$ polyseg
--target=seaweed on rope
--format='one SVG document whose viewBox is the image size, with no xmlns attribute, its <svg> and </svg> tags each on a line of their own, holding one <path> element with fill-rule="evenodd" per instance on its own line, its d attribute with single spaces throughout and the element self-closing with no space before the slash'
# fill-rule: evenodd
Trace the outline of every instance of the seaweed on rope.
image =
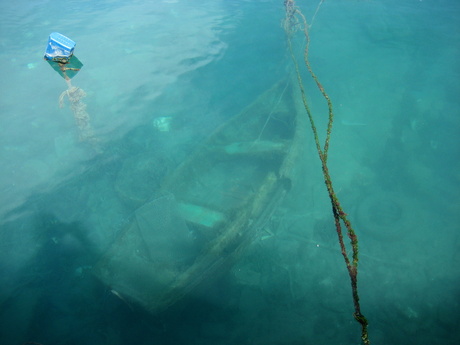
<svg viewBox="0 0 460 345">
<path fill-rule="evenodd" d="M 68 76 L 67 71 L 79 71 L 79 69 L 68 67 L 62 63 L 57 63 L 62 76 L 65 79 L 68 89 L 62 92 L 59 98 L 59 107 L 63 109 L 65 102 L 65 98 L 67 97 L 77 126 L 79 131 L 79 137 L 80 141 L 89 143 L 97 152 L 101 152 L 98 139 L 96 137 L 90 122 L 90 117 L 86 109 L 86 105 L 83 101 L 83 98 L 87 95 L 84 90 L 71 84 L 71 77 Z"/>
<path fill-rule="evenodd" d="M 327 164 L 330 139 L 332 131 L 334 116 L 332 101 L 326 92 L 312 68 L 308 57 L 310 40 L 309 31 L 312 23 L 308 25 L 306 18 L 293 0 L 285 0 L 284 3 L 286 14 L 282 24 L 286 34 L 290 54 L 294 64 L 303 104 L 308 116 L 319 158 L 321 162 L 323 175 L 332 208 L 336 230 L 341 250 L 350 279 L 354 306 L 354 317 L 361 326 L 361 335 L 362 343 L 366 345 L 370 344 L 368 333 L 368 321 L 361 311 L 358 290 L 358 238 L 347 215 L 344 211 L 334 190 L 332 181 Z M 309 74 L 313 79 L 327 104 L 328 110 L 328 122 L 326 130 L 326 137 L 323 146 L 321 145 L 313 116 L 307 98 L 301 75 L 299 64 L 295 56 L 292 45 L 292 39 L 297 32 L 302 33 L 306 41 L 303 56 L 304 62 Z M 352 249 L 351 258 L 348 254 L 344 243 L 343 226 L 350 240 Z M 316 9 L 313 19 L 316 15 L 323 1 L 321 0 Z"/>
</svg>

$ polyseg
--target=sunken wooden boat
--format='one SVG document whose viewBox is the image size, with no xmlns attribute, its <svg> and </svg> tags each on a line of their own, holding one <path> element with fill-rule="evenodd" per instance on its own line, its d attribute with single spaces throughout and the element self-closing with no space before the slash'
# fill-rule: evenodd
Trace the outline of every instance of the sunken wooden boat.
<svg viewBox="0 0 460 345">
<path fill-rule="evenodd" d="M 161 192 L 136 211 L 132 221 L 120 232 L 120 236 L 93 268 L 94 274 L 118 296 L 130 303 L 135 303 L 151 313 L 161 312 L 187 297 L 199 286 L 210 284 L 219 275 L 226 272 L 256 238 L 279 204 L 291 187 L 292 175 L 299 149 L 304 142 L 303 136 L 306 126 L 300 126 L 295 105 L 295 85 L 290 79 L 278 83 L 260 96 L 249 106 L 218 129 L 185 161 L 162 183 Z"/>
</svg>

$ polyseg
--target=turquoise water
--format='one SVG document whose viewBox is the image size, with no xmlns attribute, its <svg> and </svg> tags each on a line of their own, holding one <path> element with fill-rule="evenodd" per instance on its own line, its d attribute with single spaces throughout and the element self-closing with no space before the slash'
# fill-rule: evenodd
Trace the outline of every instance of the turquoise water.
<svg viewBox="0 0 460 345">
<path fill-rule="evenodd" d="M 294 70 L 280 22 L 284 15 L 283 1 L 138 1 L 20 1 L 0 3 L 0 162 L 0 192 L 0 343 L 5 344 L 195 344 L 359 344 L 359 325 L 352 319 L 353 307 L 347 273 L 339 249 L 319 163 L 309 130 L 299 168 L 298 181 L 255 243 L 228 274 L 204 293 L 193 295 L 185 308 L 155 317 L 128 305 L 92 277 L 91 268 L 144 200 L 155 193 L 161 181 L 220 125 Z M 332 100 L 336 116 L 328 163 L 337 193 L 360 238 L 359 286 L 363 313 L 368 319 L 372 344 L 459 344 L 459 243 L 459 89 L 460 5 L 454 0 L 408 0 L 400 1 L 323 1 L 310 28 L 310 63 Z M 60 109 L 59 97 L 67 88 L 65 81 L 42 60 L 48 35 L 55 30 L 77 41 L 75 53 L 84 66 L 71 83 L 85 91 L 84 104 L 97 145 L 78 140 L 81 133 L 67 98 Z M 324 102 L 304 69 L 303 73 L 307 94 L 322 137 L 327 113 Z M 319 1 L 298 1 L 309 22 L 313 17 Z M 293 45 L 299 59 L 305 42 L 299 33 Z"/>
</svg>

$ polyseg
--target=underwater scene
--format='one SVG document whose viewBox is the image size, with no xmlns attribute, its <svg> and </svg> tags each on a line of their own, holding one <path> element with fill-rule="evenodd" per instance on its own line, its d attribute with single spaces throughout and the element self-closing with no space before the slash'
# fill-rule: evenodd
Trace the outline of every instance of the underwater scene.
<svg viewBox="0 0 460 345">
<path fill-rule="evenodd" d="M 0 1 L 0 344 L 9 345 L 177 345 L 257 345 L 460 344 L 460 24 L 460 2 L 453 0 L 158 0 L 32 1 Z"/>
</svg>

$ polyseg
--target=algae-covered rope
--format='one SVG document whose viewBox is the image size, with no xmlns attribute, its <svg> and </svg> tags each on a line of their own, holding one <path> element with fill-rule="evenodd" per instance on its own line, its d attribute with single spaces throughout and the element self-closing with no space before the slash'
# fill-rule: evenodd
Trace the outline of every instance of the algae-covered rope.
<svg viewBox="0 0 460 345">
<path fill-rule="evenodd" d="M 86 93 L 82 89 L 78 87 L 72 86 L 71 79 L 66 76 L 64 70 L 64 74 L 68 89 L 61 93 L 59 100 L 59 107 L 62 108 L 64 107 L 64 100 L 67 96 L 72 111 L 74 116 L 75 122 L 79 130 L 79 137 L 80 141 L 87 142 L 92 145 L 93 149 L 97 152 L 101 152 L 99 145 L 99 141 L 94 134 L 94 131 L 91 125 L 90 121 L 90 117 L 86 109 L 86 105 L 83 101 L 83 98 L 86 97 Z"/>
<path fill-rule="evenodd" d="M 326 185 L 331 204 L 340 246 L 343 257 L 350 277 L 354 307 L 354 317 L 361 326 L 361 337 L 363 344 L 367 345 L 371 343 L 368 337 L 368 321 L 361 312 L 359 298 L 357 283 L 358 269 L 358 238 L 345 212 L 344 211 L 334 190 L 327 163 L 330 138 L 334 119 L 333 107 L 330 98 L 311 67 L 308 56 L 310 39 L 309 36 L 307 20 L 293 0 L 285 0 L 284 3 L 286 12 L 286 16 L 283 22 L 283 27 L 286 33 L 290 53 L 295 66 L 295 69 L 304 107 L 307 113 L 312 130 L 319 157 L 321 161 L 324 180 Z M 326 132 L 326 136 L 323 148 L 321 146 L 317 130 L 311 110 L 308 103 L 300 72 L 299 65 L 293 51 L 292 44 L 292 38 L 294 33 L 299 30 L 304 34 L 306 41 L 304 52 L 304 61 L 309 73 L 314 80 L 319 90 L 327 103 L 328 109 L 328 122 Z M 352 257 L 350 261 L 343 239 L 342 222 L 344 225 L 351 243 L 352 251 Z"/>
</svg>

